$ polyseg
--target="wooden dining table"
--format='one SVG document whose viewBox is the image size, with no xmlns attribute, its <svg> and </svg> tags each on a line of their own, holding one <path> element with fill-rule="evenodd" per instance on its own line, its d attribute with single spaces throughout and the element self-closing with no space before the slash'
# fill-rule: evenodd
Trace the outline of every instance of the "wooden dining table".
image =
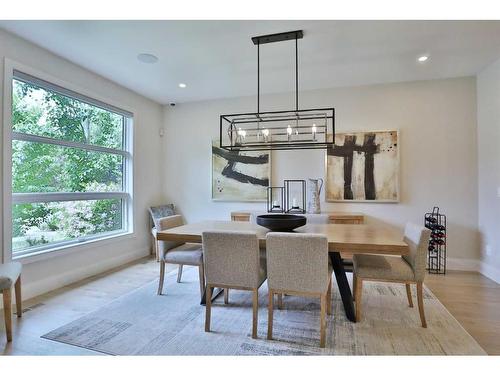
<svg viewBox="0 0 500 375">
<path fill-rule="evenodd" d="M 409 251 L 408 245 L 403 240 L 403 234 L 387 225 L 349 224 L 307 224 L 293 231 L 297 233 L 313 233 L 325 235 L 328 240 L 329 252 L 346 316 L 351 321 L 355 322 L 355 315 L 351 289 L 348 283 L 341 253 L 357 254 L 355 253 L 394 255 L 406 255 Z M 208 220 L 184 225 L 174 228 L 157 232 L 157 240 L 198 243 L 202 243 L 202 233 L 208 231 L 250 231 L 256 233 L 259 240 L 259 245 L 264 250 L 266 246 L 266 235 L 270 230 L 251 222 L 219 221 Z M 200 303 L 205 304 L 205 295 Z"/>
</svg>

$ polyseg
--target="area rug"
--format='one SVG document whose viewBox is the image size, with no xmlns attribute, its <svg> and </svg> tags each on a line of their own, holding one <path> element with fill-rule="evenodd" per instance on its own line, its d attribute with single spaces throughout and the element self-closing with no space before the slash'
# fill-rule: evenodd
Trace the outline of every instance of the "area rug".
<svg viewBox="0 0 500 375">
<path fill-rule="evenodd" d="M 333 300 L 333 315 L 327 317 L 327 338 L 326 349 L 319 348 L 319 301 L 300 297 L 285 296 L 285 310 L 275 310 L 273 340 L 267 340 L 267 288 L 265 283 L 259 291 L 259 312 L 258 339 L 251 339 L 252 311 L 251 293 L 242 291 L 230 290 L 229 305 L 224 305 L 222 296 L 213 303 L 211 333 L 204 332 L 205 308 L 199 304 L 200 300 L 197 268 L 185 268 L 182 283 L 176 283 L 176 272 L 167 274 L 163 296 L 156 296 L 157 282 L 149 283 L 99 309 L 42 336 L 44 338 L 112 355 L 486 355 L 482 349 L 429 290 L 425 289 L 424 300 L 428 329 L 421 328 L 417 307 L 408 308 L 404 285 L 365 282 L 363 290 L 364 315 L 361 322 L 354 324 L 346 319 L 338 291 L 334 287 Z"/>
</svg>

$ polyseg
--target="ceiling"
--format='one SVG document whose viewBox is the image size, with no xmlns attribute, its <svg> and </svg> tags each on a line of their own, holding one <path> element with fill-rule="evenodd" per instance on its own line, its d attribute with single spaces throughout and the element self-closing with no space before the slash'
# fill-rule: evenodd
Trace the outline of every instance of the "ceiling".
<svg viewBox="0 0 500 375">
<path fill-rule="evenodd" d="M 0 21 L 1 27 L 90 70 L 160 103 L 193 101 L 256 94 L 256 48 L 250 40 L 252 36 L 302 29 L 305 37 L 299 42 L 299 90 L 443 78 L 474 75 L 500 56 L 500 22 L 494 21 Z M 281 42 L 261 46 L 261 93 L 287 92 L 294 90 L 294 42 Z M 137 60 L 138 53 L 155 54 L 160 60 L 155 64 L 146 64 Z M 426 63 L 417 63 L 416 57 L 427 53 L 430 57 Z M 180 82 L 188 84 L 184 89 L 177 87 Z"/>
</svg>

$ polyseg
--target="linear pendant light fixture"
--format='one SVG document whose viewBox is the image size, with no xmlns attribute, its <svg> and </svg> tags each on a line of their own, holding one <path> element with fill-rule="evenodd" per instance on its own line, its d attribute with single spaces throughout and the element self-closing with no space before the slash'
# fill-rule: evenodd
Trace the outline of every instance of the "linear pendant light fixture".
<svg viewBox="0 0 500 375">
<path fill-rule="evenodd" d="M 298 39 L 303 39 L 303 30 L 298 30 L 289 32 L 252 37 L 252 41 L 257 47 L 257 113 L 247 113 L 220 115 L 220 147 L 230 151 L 279 150 L 302 149 L 326 149 L 334 146 L 335 130 L 335 108 L 299 109 L 298 94 Z M 284 111 L 260 112 L 260 44 L 295 40 L 295 109 Z"/>
</svg>

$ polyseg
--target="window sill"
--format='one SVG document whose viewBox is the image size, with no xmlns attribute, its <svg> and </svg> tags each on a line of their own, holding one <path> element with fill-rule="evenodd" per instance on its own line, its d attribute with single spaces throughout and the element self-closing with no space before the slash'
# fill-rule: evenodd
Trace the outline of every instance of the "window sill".
<svg viewBox="0 0 500 375">
<path fill-rule="evenodd" d="M 68 255 L 78 251 L 83 251 L 109 245 L 119 242 L 136 238 L 135 232 L 124 232 L 100 238 L 90 239 L 84 242 L 66 244 L 48 249 L 44 249 L 31 253 L 12 257 L 12 261 L 17 261 L 23 264 L 28 264 L 43 261 L 51 258 Z"/>
</svg>

